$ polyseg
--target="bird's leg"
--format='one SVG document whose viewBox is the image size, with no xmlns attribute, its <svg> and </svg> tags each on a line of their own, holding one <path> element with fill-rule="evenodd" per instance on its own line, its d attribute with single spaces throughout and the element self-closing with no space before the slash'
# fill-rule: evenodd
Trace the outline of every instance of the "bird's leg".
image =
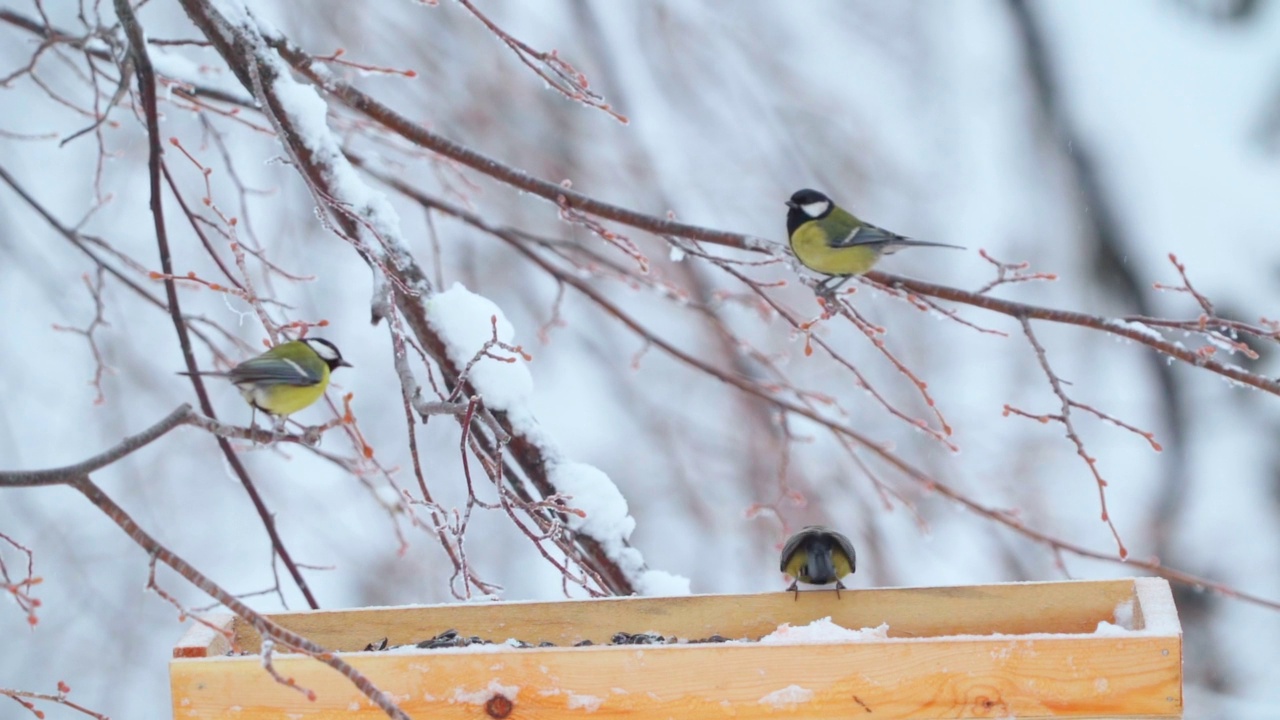
<svg viewBox="0 0 1280 720">
<path fill-rule="evenodd" d="M 852 275 L 843 275 L 841 276 L 832 276 L 828 278 L 828 282 L 831 280 L 837 280 L 837 282 L 828 288 L 828 292 L 834 296 L 835 292 L 853 277 Z"/>
<path fill-rule="evenodd" d="M 840 591 L 843 589 L 847 589 L 840 580 L 837 580 L 835 587 L 836 594 L 838 599 L 840 599 Z"/>
<path fill-rule="evenodd" d="M 853 276 L 849 275 L 830 275 L 816 285 L 815 290 L 817 294 L 827 299 L 833 303 L 837 302 L 836 291 Z"/>
<path fill-rule="evenodd" d="M 285 428 L 287 420 L 287 416 L 273 416 L 272 441 L 273 443 L 277 441 L 286 434 Z"/>
<path fill-rule="evenodd" d="M 795 595 L 794 600 L 798 600 L 799 591 L 798 586 L 798 580 L 796 580 L 785 590 L 790 591 L 794 591 Z"/>
<path fill-rule="evenodd" d="M 256 424 L 256 418 L 257 408 L 256 404 L 251 404 L 251 438 L 254 445 L 258 445 L 257 434 L 258 427 Z"/>
</svg>

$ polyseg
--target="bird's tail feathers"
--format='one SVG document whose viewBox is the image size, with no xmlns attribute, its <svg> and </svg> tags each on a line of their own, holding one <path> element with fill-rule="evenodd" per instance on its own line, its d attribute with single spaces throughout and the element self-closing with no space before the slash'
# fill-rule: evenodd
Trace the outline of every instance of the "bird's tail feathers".
<svg viewBox="0 0 1280 720">
<path fill-rule="evenodd" d="M 807 568 L 810 581 L 816 584 L 825 584 L 839 579 L 834 566 L 833 554 L 830 548 L 810 548 L 807 557 Z"/>
<path fill-rule="evenodd" d="M 940 247 L 965 250 L 967 247 L 950 244 L 915 240 L 903 237 L 898 237 L 888 243 L 885 251 L 890 253 L 898 249 L 905 247 Z"/>
</svg>

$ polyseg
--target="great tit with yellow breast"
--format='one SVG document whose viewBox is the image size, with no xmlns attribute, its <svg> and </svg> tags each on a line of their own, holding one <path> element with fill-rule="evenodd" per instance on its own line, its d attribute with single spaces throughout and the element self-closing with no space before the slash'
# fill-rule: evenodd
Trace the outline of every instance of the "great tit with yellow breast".
<svg viewBox="0 0 1280 720">
<path fill-rule="evenodd" d="M 813 270 L 831 276 L 822 282 L 820 288 L 826 289 L 829 282 L 838 278 L 837 287 L 851 276 L 866 273 L 875 265 L 882 255 L 893 253 L 905 247 L 927 246 L 966 249 L 960 246 L 913 240 L 865 222 L 838 206 L 823 193 L 810 189 L 803 189 L 794 193 L 785 203 L 788 207 L 787 226 L 791 250 L 802 264 Z"/>
<path fill-rule="evenodd" d="M 847 537 L 824 526 L 806 526 L 787 540 L 781 551 L 780 570 L 795 579 L 786 590 L 794 591 L 797 601 L 799 593 L 798 583 L 821 585 L 835 583 L 836 593 L 845 588 L 842 578 L 855 572 L 856 562 L 855 550 Z"/>
<path fill-rule="evenodd" d="M 281 419 L 309 406 L 322 397 L 330 381 L 330 373 L 340 367 L 351 367 L 334 344 L 321 338 L 307 338 L 280 344 L 255 357 L 248 359 L 226 372 L 213 371 L 199 372 L 200 375 L 227 378 L 237 387 L 246 401 L 254 408 Z"/>
</svg>

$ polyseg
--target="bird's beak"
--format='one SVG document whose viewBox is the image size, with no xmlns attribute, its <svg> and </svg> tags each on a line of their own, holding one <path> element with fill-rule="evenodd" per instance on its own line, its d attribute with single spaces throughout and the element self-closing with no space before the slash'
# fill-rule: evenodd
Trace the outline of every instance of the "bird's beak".
<svg viewBox="0 0 1280 720">
<path fill-rule="evenodd" d="M 799 204 L 791 200 L 785 201 L 785 205 L 793 209 L 799 209 Z"/>
<path fill-rule="evenodd" d="M 353 367 L 353 365 L 344 359 L 340 359 L 337 366 L 344 367 Z"/>
</svg>

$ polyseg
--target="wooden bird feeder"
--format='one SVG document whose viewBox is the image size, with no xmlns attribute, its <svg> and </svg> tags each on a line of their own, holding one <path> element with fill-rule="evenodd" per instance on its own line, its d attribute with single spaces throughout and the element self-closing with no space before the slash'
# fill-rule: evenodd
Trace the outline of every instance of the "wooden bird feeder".
<svg viewBox="0 0 1280 720">
<path fill-rule="evenodd" d="M 865 590 L 786 593 L 475 604 L 289 613 L 271 616 L 277 623 L 341 654 L 414 718 L 863 718 L 1174 718 L 1182 715 L 1182 633 L 1166 580 L 1138 579 Z M 213 621 L 232 632 L 233 642 L 197 624 L 176 648 L 170 665 L 174 720 L 374 719 L 386 716 L 333 669 L 302 655 L 275 652 L 274 669 L 317 693 L 314 701 L 274 681 L 261 666 L 259 635 L 244 623 L 227 615 Z M 755 642 L 786 624 L 796 629 L 828 616 L 834 624 L 851 629 L 889 627 L 870 639 Z M 747 641 L 633 645 L 608 645 L 615 633 L 652 632 L 685 640 L 719 636 Z M 412 645 L 450 629 L 499 644 L 420 650 Z M 517 648 L 503 642 L 509 638 L 555 647 Z M 360 652 L 383 638 L 397 650 Z"/>
</svg>

